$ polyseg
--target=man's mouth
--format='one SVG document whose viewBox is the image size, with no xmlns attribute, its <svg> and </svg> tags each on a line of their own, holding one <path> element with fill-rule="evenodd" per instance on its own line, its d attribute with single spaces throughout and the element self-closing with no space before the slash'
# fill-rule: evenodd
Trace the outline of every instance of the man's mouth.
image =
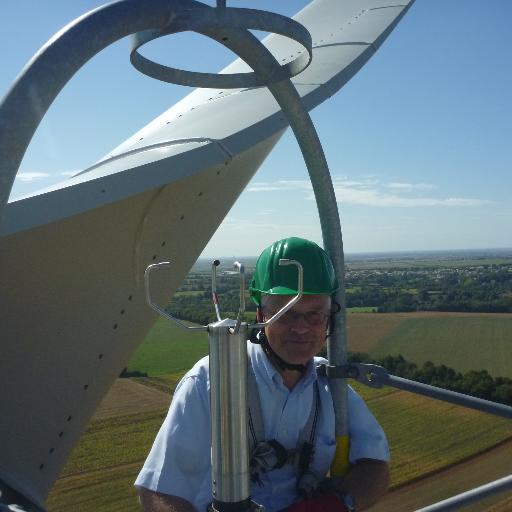
<svg viewBox="0 0 512 512">
<path fill-rule="evenodd" d="M 311 344 L 311 342 L 308 338 L 308 340 L 295 339 L 291 339 L 286 341 L 289 343 L 302 345 L 306 345 Z"/>
</svg>

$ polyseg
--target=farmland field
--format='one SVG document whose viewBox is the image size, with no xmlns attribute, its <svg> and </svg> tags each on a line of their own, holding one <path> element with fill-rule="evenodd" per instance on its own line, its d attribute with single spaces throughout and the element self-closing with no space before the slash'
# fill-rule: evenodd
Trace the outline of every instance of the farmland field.
<svg viewBox="0 0 512 512">
<path fill-rule="evenodd" d="M 403 321 L 403 317 L 396 314 L 357 313 L 356 313 L 347 315 L 347 328 L 348 350 L 354 352 L 369 352 L 376 346 L 383 337 L 394 330 Z"/>
<path fill-rule="evenodd" d="M 346 260 L 348 269 L 399 269 L 403 268 L 407 269 L 414 268 L 454 268 L 473 267 L 483 265 L 502 265 L 509 264 L 511 260 L 510 257 L 502 258 L 463 258 L 459 259 L 455 258 L 444 259 L 422 258 L 399 258 L 395 259 L 386 257 L 380 260 L 375 259 L 365 260 L 359 260 L 351 261 L 349 257 Z"/>
<path fill-rule="evenodd" d="M 372 356 L 377 358 L 389 354 L 395 355 L 402 354 L 406 360 L 419 364 L 429 360 L 436 364 L 444 364 L 461 372 L 485 369 L 493 376 L 512 377 L 512 315 L 504 315 L 482 316 L 478 314 L 456 315 L 434 315 L 421 317 L 416 314 L 412 314 L 383 336 L 369 351 Z"/>
<path fill-rule="evenodd" d="M 150 448 L 156 433 L 165 415 L 166 410 L 161 408 L 150 412 L 145 412 L 93 421 L 81 438 L 72 455 L 52 490 L 48 502 L 48 509 L 53 512 L 73 510 L 79 512 L 106 511 L 104 512 L 140 511 L 137 502 L 133 482 Z"/>
<path fill-rule="evenodd" d="M 126 379 L 122 378 L 115 381 L 108 394 L 102 401 L 96 410 L 92 420 L 99 420 L 154 410 L 168 407 L 170 400 L 170 394 L 160 392 L 157 385 L 150 386 L 142 384 L 146 378 L 136 379 Z M 167 389 L 171 388 L 171 382 L 167 381 Z"/>
<path fill-rule="evenodd" d="M 392 451 L 392 485 L 396 486 L 431 473 L 487 449 L 504 440 L 512 437 L 512 429 L 508 421 L 396 390 L 375 390 L 357 387 L 387 433 Z M 99 510 L 107 512 L 139 510 L 132 485 L 166 412 L 166 408 L 159 408 L 152 411 L 94 420 L 82 437 L 51 494 L 49 501 L 49 511 L 71 510 L 86 512 Z M 508 464 L 509 457 L 505 452 L 502 464 Z M 162 393 L 162 399 L 166 400 L 169 396 Z"/>
<path fill-rule="evenodd" d="M 512 451 L 512 440 L 506 442 L 468 460 L 442 470 L 430 476 L 395 489 L 389 493 L 377 504 L 371 508 L 371 512 L 386 512 L 392 510 L 396 512 L 410 512 L 476 487 L 508 475 L 511 471 Z M 490 512 L 506 512 L 512 510 L 512 497 L 506 493 L 492 496 L 483 501 L 472 504 L 460 509 L 466 512 L 480 512 L 484 510 Z"/>
<path fill-rule="evenodd" d="M 401 353 L 406 359 L 419 364 L 429 360 L 437 364 L 444 364 L 460 371 L 485 369 L 495 376 L 512 377 L 512 314 L 440 313 L 436 312 L 420 313 L 357 313 L 348 313 L 348 349 L 353 352 L 368 352 L 374 357 Z M 154 377 L 188 370 L 196 361 L 209 352 L 206 333 L 186 331 L 164 319 L 159 319 L 128 365 L 128 370 L 142 372 Z"/>
<path fill-rule="evenodd" d="M 159 320 L 128 365 L 128 370 L 148 373 L 148 377 L 120 380 L 105 400 L 77 446 L 52 491 L 48 503 L 50 511 L 107 512 L 140 511 L 133 487 L 133 483 L 165 415 L 170 395 L 182 374 L 198 359 L 208 352 L 206 334 L 186 332 L 164 320 Z M 419 485 L 418 479 L 438 472 L 461 461 L 472 460 L 478 452 L 486 452 L 500 443 L 512 444 L 512 427 L 509 421 L 393 389 L 375 390 L 355 385 L 383 426 L 389 438 L 392 455 L 391 472 L 393 486 Z M 355 313 L 348 316 L 349 348 L 355 351 L 376 350 L 384 340 L 400 335 L 402 326 L 416 322 L 430 330 L 430 336 L 415 337 L 429 343 L 434 329 L 451 329 L 452 339 L 457 339 L 457 326 L 461 331 L 467 346 L 477 353 L 466 357 L 481 360 L 481 344 L 491 339 L 485 329 L 503 334 L 500 340 L 512 339 L 508 333 L 512 315 L 498 315 L 500 328 L 489 327 L 485 321 L 492 315 L 440 314 L 393 314 Z M 464 490 L 466 482 L 470 487 L 473 481 L 462 474 L 448 478 L 442 477 L 435 481 L 435 493 L 427 485 L 421 492 L 426 504 L 434 501 L 444 492 L 443 496 Z M 488 467 L 510 469 L 510 450 L 496 448 Z M 479 332 L 480 345 L 467 343 L 472 330 Z M 407 502 L 397 488 L 395 505 Z M 494 512 L 505 512 L 509 504 L 503 502 Z M 468 330 L 459 320 L 473 320 Z M 436 361 L 431 350 L 428 358 Z M 411 488 L 414 495 L 420 487 Z M 510 352 L 501 358 L 510 357 Z"/>
<path fill-rule="evenodd" d="M 138 371 L 142 373 L 147 373 L 151 376 L 155 376 L 188 370 L 196 361 L 208 353 L 208 340 L 206 332 L 187 331 L 165 319 L 159 318 L 140 347 L 135 353 L 128 365 L 128 371 Z"/>
<path fill-rule="evenodd" d="M 356 389 L 361 394 L 387 434 L 391 449 L 392 459 L 391 470 L 392 486 L 396 486 L 425 475 L 486 449 L 505 439 L 512 438 L 512 426 L 508 420 L 495 417 L 410 393 L 390 389 L 376 390 L 357 385 Z"/>
</svg>

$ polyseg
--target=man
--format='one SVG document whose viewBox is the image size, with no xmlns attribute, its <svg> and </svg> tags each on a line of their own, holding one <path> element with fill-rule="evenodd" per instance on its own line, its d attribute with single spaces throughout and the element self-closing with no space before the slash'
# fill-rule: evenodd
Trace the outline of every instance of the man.
<svg viewBox="0 0 512 512">
<path fill-rule="evenodd" d="M 331 297 L 338 287 L 331 261 L 326 253 L 317 244 L 303 239 L 292 237 L 274 243 L 264 251 L 258 260 L 250 289 L 251 296 L 257 305 L 257 318 L 259 322 L 269 319 L 297 294 L 297 267 L 278 265 L 281 258 L 296 260 L 302 265 L 304 273 L 303 298 L 274 323 L 268 326 L 248 345 L 249 379 L 254 379 L 259 399 L 257 405 L 249 399 L 250 418 L 260 420 L 262 433 L 256 433 L 251 422 L 252 450 L 251 462 L 252 480 L 252 499 L 268 511 L 317 512 L 364 510 L 380 498 L 387 489 L 389 478 L 388 466 L 389 452 L 384 433 L 360 397 L 350 387 L 348 406 L 350 446 L 350 467 L 344 478 L 328 480 L 327 476 L 335 451 L 334 412 L 327 378 L 317 376 L 315 356 L 322 347 L 328 332 L 333 305 Z M 204 512 L 211 499 L 211 482 L 208 360 L 204 357 L 187 373 L 176 389 L 170 409 L 143 468 L 136 481 L 142 506 L 146 512 Z M 273 447 L 278 462 L 271 469 L 259 455 L 269 451 L 262 448 Z"/>
</svg>

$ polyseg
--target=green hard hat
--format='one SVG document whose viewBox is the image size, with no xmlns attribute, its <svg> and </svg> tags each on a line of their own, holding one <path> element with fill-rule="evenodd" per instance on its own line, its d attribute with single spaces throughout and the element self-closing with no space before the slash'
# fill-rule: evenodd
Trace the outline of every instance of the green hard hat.
<svg viewBox="0 0 512 512">
<path fill-rule="evenodd" d="M 303 266 L 303 294 L 322 294 L 331 295 L 339 288 L 332 263 L 326 252 L 314 242 L 296 237 L 290 237 L 275 242 L 264 250 L 257 261 L 252 281 L 249 289 L 252 299 L 256 304 L 260 304 L 261 294 L 280 295 L 293 295 L 297 293 L 298 275 L 298 269 L 295 265 L 284 266 L 278 264 L 280 259 L 297 260 Z"/>
</svg>

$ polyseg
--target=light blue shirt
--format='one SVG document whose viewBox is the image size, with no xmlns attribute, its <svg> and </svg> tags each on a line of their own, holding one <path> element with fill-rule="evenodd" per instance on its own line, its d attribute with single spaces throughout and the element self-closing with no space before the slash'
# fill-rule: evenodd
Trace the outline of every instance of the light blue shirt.
<svg viewBox="0 0 512 512">
<path fill-rule="evenodd" d="M 192 503 L 199 512 L 204 512 L 212 499 L 210 448 L 211 444 L 208 357 L 199 360 L 184 377 L 177 387 L 167 416 L 157 436 L 146 461 L 134 484 L 157 492 L 181 497 Z M 312 405 L 315 382 L 318 378 L 321 403 L 321 413 L 317 428 L 315 454 L 310 468 L 318 474 L 325 475 L 328 471 L 335 452 L 334 409 L 326 378 L 317 376 L 314 363 L 311 361 L 304 376 L 291 391 L 284 386 L 281 376 L 268 359 L 259 345 L 248 343 L 248 354 L 253 366 L 260 399 L 266 439 L 275 439 L 288 449 L 296 448 L 299 434 L 307 421 Z M 350 462 L 365 458 L 389 461 L 389 451 L 385 434 L 359 395 L 349 387 L 348 406 L 350 449 Z M 289 464 L 261 476 L 264 485 L 252 484 L 252 499 L 270 512 L 285 508 L 298 499 L 296 492 L 296 469 Z M 315 357 L 315 364 L 323 360 Z"/>
</svg>

